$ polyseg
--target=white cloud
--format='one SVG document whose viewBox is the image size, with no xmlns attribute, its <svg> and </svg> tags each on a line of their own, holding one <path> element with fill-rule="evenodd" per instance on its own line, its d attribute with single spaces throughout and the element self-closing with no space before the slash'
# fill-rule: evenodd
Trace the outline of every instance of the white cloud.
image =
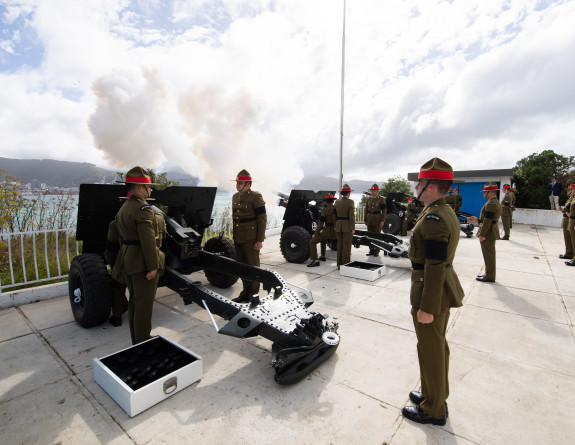
<svg viewBox="0 0 575 445">
<path fill-rule="evenodd" d="M 268 188 L 286 181 L 298 182 L 303 173 L 337 175 L 339 167 L 342 2 L 330 0 L 215 0 L 174 2 L 113 0 L 86 3 L 73 0 L 8 0 L 1 20 L 20 31 L 35 32 L 43 55 L 37 66 L 18 65 L 18 56 L 27 52 L 20 41 L 2 36 L 0 61 L 14 64 L 0 71 L 0 129 L 3 135 L 0 157 L 47 157 L 92 162 L 113 168 L 126 168 L 137 162 L 152 167 L 178 165 L 212 185 L 227 186 L 240 168 L 246 168 Z M 570 24 L 575 23 L 575 1 L 495 0 L 470 1 L 347 0 L 344 137 L 344 179 L 367 178 L 377 180 L 415 170 L 431 156 L 442 156 L 458 169 L 512 167 L 519 158 L 549 147 L 565 155 L 575 154 L 572 143 L 575 103 L 570 73 L 574 72 L 575 35 Z"/>
</svg>

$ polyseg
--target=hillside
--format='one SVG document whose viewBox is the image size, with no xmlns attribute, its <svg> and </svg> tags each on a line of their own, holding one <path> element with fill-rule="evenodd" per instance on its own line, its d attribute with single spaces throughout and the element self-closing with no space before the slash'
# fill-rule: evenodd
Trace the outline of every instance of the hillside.
<svg viewBox="0 0 575 445">
<path fill-rule="evenodd" d="M 93 164 L 87 163 L 62 161 L 47 159 L 13 159 L 0 157 L 0 169 L 5 170 L 8 174 L 21 180 L 23 184 L 32 183 L 44 183 L 49 187 L 70 187 L 77 186 L 82 183 L 110 183 L 117 179 L 116 172 L 98 167 Z M 294 189 L 327 190 L 338 191 L 339 185 L 338 179 L 324 176 L 307 176 L 297 185 L 293 186 Z M 180 172 L 167 172 L 168 180 L 176 181 L 181 185 L 197 185 L 198 179 Z M 369 189 L 374 182 L 382 186 L 382 181 L 351 180 L 346 182 L 357 194 Z M 286 189 L 283 193 L 290 193 Z"/>
<path fill-rule="evenodd" d="M 107 170 L 88 163 L 61 161 L 46 159 L 18 159 L 0 158 L 0 169 L 5 170 L 8 174 L 21 180 L 24 184 L 33 182 L 44 183 L 49 187 L 70 187 L 77 186 L 82 183 L 110 183 L 117 179 L 116 171 Z M 167 176 L 169 180 L 177 181 L 181 185 L 193 185 L 197 184 L 197 179 L 189 175 L 182 173 L 176 173 L 168 172 Z"/>
</svg>

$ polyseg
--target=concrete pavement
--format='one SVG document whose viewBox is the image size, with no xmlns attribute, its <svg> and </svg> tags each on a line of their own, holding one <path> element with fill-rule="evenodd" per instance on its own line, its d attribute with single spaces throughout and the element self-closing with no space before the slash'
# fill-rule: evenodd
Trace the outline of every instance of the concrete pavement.
<svg viewBox="0 0 575 445">
<path fill-rule="evenodd" d="M 238 339 L 216 334 L 207 313 L 196 305 L 184 306 L 180 296 L 165 288 L 159 288 L 153 318 L 153 334 L 160 334 L 199 354 L 203 360 L 203 379 L 131 419 L 93 380 L 92 358 L 109 355 L 130 345 L 127 321 L 117 329 L 108 324 L 89 329 L 81 328 L 73 319 L 65 290 L 62 297 L 0 310 L 0 442 L 4 444 L 179 444 L 183 443 L 368 444 L 572 444 L 575 430 L 567 395 L 575 393 L 575 271 L 557 257 L 564 249 L 561 228 L 514 224 L 510 241 L 497 242 L 497 283 L 478 283 L 474 277 L 482 271 L 483 263 L 478 240 L 462 234 L 454 264 L 466 293 L 464 307 L 452 311 L 448 332 L 451 352 L 449 418 L 445 427 L 416 424 L 402 418 L 401 409 L 408 401 L 408 392 L 419 385 L 416 340 L 409 312 L 410 269 L 408 259 L 379 258 L 387 267 L 386 275 L 372 283 L 340 276 L 335 266 L 335 252 L 328 251 L 328 261 L 315 269 L 285 262 L 279 250 L 279 235 L 268 238 L 263 245 L 262 266 L 277 271 L 287 282 L 311 289 L 316 303 L 309 310 L 325 313 L 338 320 L 341 343 L 335 355 L 295 386 L 280 386 L 274 383 L 269 341 L 263 338 Z M 352 260 L 366 261 L 367 247 L 352 250 Z M 232 288 L 219 292 L 229 297 L 239 294 L 239 283 Z M 207 283 L 201 272 L 191 278 Z"/>
</svg>

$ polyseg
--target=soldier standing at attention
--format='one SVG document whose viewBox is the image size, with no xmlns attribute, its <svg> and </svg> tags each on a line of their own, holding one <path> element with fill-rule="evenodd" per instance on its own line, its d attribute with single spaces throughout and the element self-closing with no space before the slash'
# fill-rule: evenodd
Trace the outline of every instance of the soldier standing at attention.
<svg viewBox="0 0 575 445">
<path fill-rule="evenodd" d="M 570 184 L 568 191 L 572 189 L 572 197 L 570 201 L 570 206 L 569 210 L 567 214 L 569 218 L 568 225 L 568 231 L 571 238 L 572 250 L 575 255 L 575 184 Z M 565 264 L 569 266 L 575 266 L 575 258 L 570 261 L 566 261 Z"/>
<path fill-rule="evenodd" d="M 502 207 L 502 213 L 501 217 L 504 230 L 504 236 L 501 240 L 509 240 L 510 234 L 511 223 L 512 215 L 512 209 L 513 199 L 510 193 L 510 188 L 511 188 L 509 184 L 504 184 L 503 189 L 504 196 L 501 199 L 500 203 Z"/>
<path fill-rule="evenodd" d="M 456 199 L 454 194 L 453 189 L 449 188 L 447 196 L 445 196 L 445 200 L 446 204 L 450 207 L 455 211 Z"/>
<path fill-rule="evenodd" d="M 569 229 L 570 213 L 572 204 L 575 199 L 575 184 L 571 184 L 568 188 L 567 192 L 568 196 L 567 202 L 564 207 L 559 207 L 559 210 L 563 212 L 562 224 L 561 225 L 563 231 L 565 247 L 565 254 L 560 254 L 558 258 L 565 259 L 573 259 L 574 250 L 573 247 L 573 243 Z"/>
<path fill-rule="evenodd" d="M 479 239 L 484 260 L 485 266 L 485 275 L 476 276 L 476 280 L 484 282 L 494 282 L 496 277 L 496 255 L 495 242 L 500 238 L 498 225 L 498 221 L 502 212 L 501 205 L 497 197 L 498 185 L 493 182 L 489 182 L 484 187 L 483 192 L 484 198 L 488 200 L 481 210 L 480 219 L 474 216 L 466 218 L 468 222 L 479 223 L 480 227 L 476 235 Z"/>
<path fill-rule="evenodd" d="M 260 251 L 263 246 L 267 221 L 265 202 L 260 192 L 251 190 L 252 178 L 248 170 L 242 169 L 238 174 L 235 180 L 237 193 L 233 194 L 232 201 L 233 229 L 234 244 L 237 261 L 254 266 L 260 266 Z M 243 289 L 238 297 L 232 300 L 239 303 L 248 302 L 251 296 L 259 293 L 260 282 L 243 280 Z"/>
<path fill-rule="evenodd" d="M 419 198 L 426 204 L 414 228 L 408 255 L 412 263 L 410 300 L 412 308 L 411 313 L 417 338 L 417 349 L 420 371 L 421 391 L 410 391 L 409 398 L 416 406 L 407 406 L 402 409 L 403 416 L 415 422 L 445 425 L 448 413 L 446 400 L 449 395 L 449 383 L 448 379 L 450 350 L 446 338 L 446 333 L 451 307 L 461 307 L 464 293 L 452 264 L 459 240 L 460 225 L 457 217 L 445 202 L 445 195 L 453 180 L 453 169 L 449 164 L 438 158 L 433 158 L 420 168 L 419 181 L 415 189 Z"/>
<path fill-rule="evenodd" d="M 513 213 L 515 210 L 515 206 L 516 198 L 515 193 L 516 189 L 512 188 L 510 188 L 509 193 L 511 194 L 512 200 L 511 209 L 511 213 L 510 228 L 512 228 L 513 217 Z"/>
<path fill-rule="evenodd" d="M 410 222 L 414 219 L 417 212 L 417 208 L 415 204 L 413 202 L 413 197 L 407 197 L 408 203 L 406 214 L 402 224 L 402 233 L 401 231 L 402 236 L 406 236 L 407 234 L 407 228 Z"/>
<path fill-rule="evenodd" d="M 335 218 L 333 205 L 335 198 L 331 195 L 327 195 L 324 199 L 326 204 L 322 210 L 319 219 L 316 230 L 309 242 L 310 255 L 311 263 L 306 267 L 316 267 L 320 265 L 319 261 L 326 261 L 325 255 L 326 253 L 326 245 L 327 241 L 336 239 L 335 228 Z M 317 244 L 321 242 L 321 255 L 318 262 L 317 249 Z"/>
<path fill-rule="evenodd" d="M 387 210 L 386 201 L 385 197 L 379 195 L 379 188 L 377 184 L 373 184 L 370 189 L 372 196 L 368 198 L 366 202 L 364 223 L 365 223 L 369 232 L 380 233 L 385 222 Z M 367 256 L 379 256 L 379 249 L 370 246 Z"/>
<path fill-rule="evenodd" d="M 164 268 L 165 255 L 160 249 L 162 241 L 162 232 L 154 212 L 151 207 L 145 200 L 151 197 L 152 185 L 150 178 L 142 167 L 137 166 L 131 169 L 126 175 L 124 183 L 129 187 L 130 198 L 124 203 L 118 212 L 115 219 L 119 235 L 122 241 L 121 255 L 126 282 L 129 292 L 129 321 L 132 343 L 135 344 L 150 339 L 152 310 L 159 278 Z"/>
<path fill-rule="evenodd" d="M 353 201 L 349 197 L 351 190 L 348 184 L 344 184 L 341 190 L 341 197 L 334 203 L 334 214 L 336 218 L 335 224 L 335 228 L 337 243 L 337 268 L 350 262 L 353 236 L 355 229 L 355 206 Z"/>
<path fill-rule="evenodd" d="M 110 223 L 106 243 L 104 254 L 106 261 L 111 266 L 112 290 L 112 314 L 109 320 L 110 324 L 116 327 L 121 326 L 122 322 L 122 316 L 128 309 L 128 301 L 125 294 L 126 288 L 126 280 L 123 268 L 123 259 L 119 254 L 122 241 L 119 235 L 115 219 Z"/>
<path fill-rule="evenodd" d="M 454 191 L 454 202 L 455 200 L 454 208 L 455 212 L 459 212 L 462 206 L 462 197 L 459 193 L 459 189 L 457 187 L 453 189 Z"/>
</svg>

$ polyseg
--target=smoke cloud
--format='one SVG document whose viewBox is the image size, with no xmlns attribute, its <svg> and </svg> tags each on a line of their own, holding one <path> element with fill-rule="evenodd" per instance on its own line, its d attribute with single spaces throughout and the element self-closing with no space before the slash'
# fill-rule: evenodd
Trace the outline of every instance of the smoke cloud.
<svg viewBox="0 0 575 445">
<path fill-rule="evenodd" d="M 270 110 L 253 98 L 245 88 L 225 89 L 220 85 L 205 83 L 175 87 L 168 77 L 158 69 L 142 68 L 117 71 L 97 79 L 92 88 L 97 99 L 96 108 L 88 123 L 96 147 L 104 153 L 107 162 L 124 170 L 138 164 L 151 169 L 161 166 L 165 170 L 177 167 L 200 179 L 200 185 L 217 186 L 226 190 L 235 190 L 234 178 L 241 169 L 246 168 L 254 179 L 253 188 L 264 193 L 269 201 L 273 191 L 283 189 L 301 180 L 303 173 L 296 159 L 290 156 L 282 135 L 269 129 L 266 124 Z"/>
</svg>

